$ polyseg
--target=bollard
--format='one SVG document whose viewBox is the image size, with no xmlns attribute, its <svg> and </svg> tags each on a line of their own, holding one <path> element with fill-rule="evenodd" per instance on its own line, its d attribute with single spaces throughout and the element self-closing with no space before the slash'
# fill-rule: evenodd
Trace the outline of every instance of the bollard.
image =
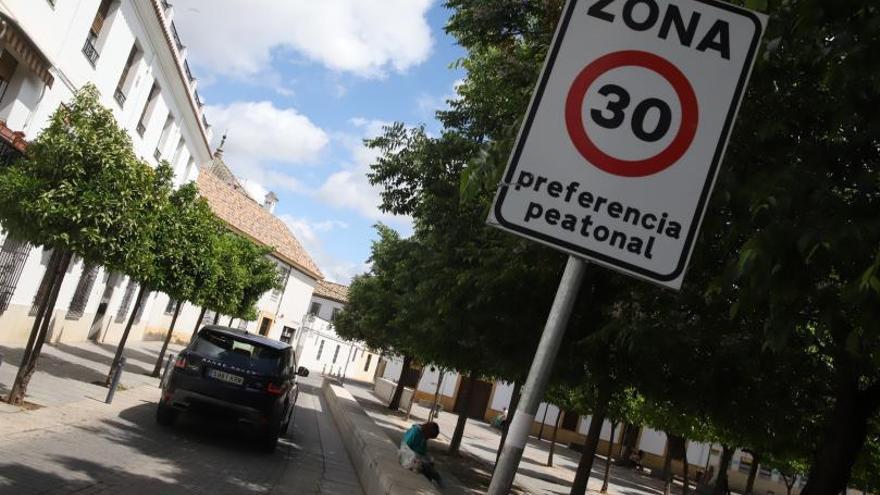
<svg viewBox="0 0 880 495">
<path fill-rule="evenodd" d="M 105 403 L 109 404 L 112 403 L 117 386 L 118 387 L 121 377 L 126 361 L 125 357 L 121 357 L 117 368 L 112 378 L 109 390 L 106 398 Z"/>
<path fill-rule="evenodd" d="M 167 361 L 163 369 L 163 372 L 160 379 L 159 386 L 160 388 L 164 388 L 166 382 L 166 378 L 171 367 L 174 361 L 176 356 L 173 354 L 169 354 Z"/>
</svg>

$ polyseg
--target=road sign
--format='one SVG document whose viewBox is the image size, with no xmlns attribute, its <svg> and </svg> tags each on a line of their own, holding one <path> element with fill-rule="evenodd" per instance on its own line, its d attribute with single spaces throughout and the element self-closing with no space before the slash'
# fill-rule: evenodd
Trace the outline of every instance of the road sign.
<svg viewBox="0 0 880 495">
<path fill-rule="evenodd" d="M 767 17 L 717 0 L 571 0 L 567 5 L 488 221 L 493 225 L 609 267 L 674 289 L 679 289 L 766 22 Z"/>
</svg>

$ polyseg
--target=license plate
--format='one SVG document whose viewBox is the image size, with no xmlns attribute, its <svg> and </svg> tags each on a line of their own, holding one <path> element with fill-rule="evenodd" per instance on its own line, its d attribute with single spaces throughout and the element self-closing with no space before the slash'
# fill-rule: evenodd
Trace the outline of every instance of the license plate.
<svg viewBox="0 0 880 495">
<path fill-rule="evenodd" d="M 208 375 L 213 378 L 229 383 L 239 385 L 243 384 L 243 377 L 222 371 L 214 369 L 210 369 Z"/>
</svg>

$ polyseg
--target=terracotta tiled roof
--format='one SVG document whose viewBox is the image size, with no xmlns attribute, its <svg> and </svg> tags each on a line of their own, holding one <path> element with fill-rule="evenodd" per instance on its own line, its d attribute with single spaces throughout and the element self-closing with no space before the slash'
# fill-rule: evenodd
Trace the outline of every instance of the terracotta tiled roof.
<svg viewBox="0 0 880 495">
<path fill-rule="evenodd" d="M 237 190 L 206 170 L 200 170 L 197 183 L 200 194 L 207 200 L 214 213 L 232 229 L 261 244 L 274 248 L 274 255 L 315 279 L 323 279 L 322 273 L 306 251 L 288 228 L 285 223 L 258 204 L 243 192 Z"/>
<path fill-rule="evenodd" d="M 313 292 L 313 296 L 344 303 L 348 303 L 348 294 L 349 288 L 347 286 L 323 280 L 319 280 L 316 285 Z"/>
</svg>

